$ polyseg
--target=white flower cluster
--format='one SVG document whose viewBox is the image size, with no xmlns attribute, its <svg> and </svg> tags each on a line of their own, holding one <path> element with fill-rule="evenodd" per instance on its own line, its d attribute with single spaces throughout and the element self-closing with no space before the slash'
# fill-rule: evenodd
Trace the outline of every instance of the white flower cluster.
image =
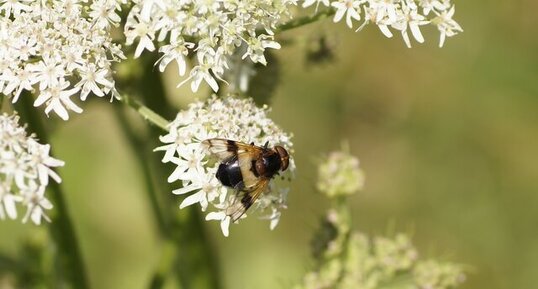
<svg viewBox="0 0 538 289">
<path fill-rule="evenodd" d="M 115 11 L 119 8 L 119 1 L 101 0 L 92 1 L 90 6 L 87 1 L 79 0 L 51 1 L 13 0 L 0 0 L 0 92 L 11 97 L 15 103 L 23 90 L 33 91 L 37 88 L 35 106 L 45 105 L 47 115 L 52 111 L 66 121 L 69 117 L 68 110 L 79 113 L 83 110 L 70 98 L 77 94 L 83 102 L 90 93 L 101 97 L 114 89 L 111 66 L 112 62 L 125 58 L 119 46 L 112 43 L 108 29 L 110 23 L 116 24 L 121 20 Z"/>
<path fill-rule="evenodd" d="M 453 18 L 455 10 L 455 6 L 450 3 L 450 0 L 338 0 L 334 1 L 324 0 L 305 0 L 302 7 L 307 7 L 316 3 L 316 8 L 321 4 L 333 7 L 336 11 L 333 21 L 338 22 L 345 18 L 346 25 L 352 28 L 354 21 L 359 21 L 364 18 L 363 22 L 356 31 L 360 30 L 367 24 L 372 23 L 378 26 L 381 31 L 386 37 L 391 38 L 393 35 L 389 28 L 392 28 L 400 32 L 407 46 L 411 48 L 411 41 L 409 35 L 409 30 L 416 41 L 420 43 L 424 43 L 424 38 L 420 30 L 420 26 L 431 24 L 436 26 L 440 33 L 439 47 L 443 47 L 446 37 L 451 37 L 464 30 Z"/>
<path fill-rule="evenodd" d="M 175 1 L 171 0 L 137 0 L 130 11 L 125 27 L 125 33 L 128 45 L 138 41 L 134 57 L 139 57 L 144 50 L 155 51 L 154 41 L 167 42 L 158 49 L 162 54 L 159 65 L 159 70 L 163 72 L 169 63 L 176 61 L 179 68 L 179 75 L 184 76 L 187 71 L 187 63 L 186 59 L 190 56 L 195 56 L 195 63 L 186 79 L 177 86 L 190 81 L 192 91 L 197 91 L 203 80 L 216 92 L 220 88 L 216 80 L 223 80 L 224 73 L 229 67 L 229 59 L 241 46 L 246 48 L 242 58 L 248 58 L 255 63 L 267 64 L 264 55 L 265 48 L 279 49 L 280 45 L 274 41 L 274 32 L 276 25 L 289 16 L 289 7 L 296 4 L 296 0 L 204 0 L 200 1 L 188 0 Z"/>
<path fill-rule="evenodd" d="M 59 184 L 62 180 L 51 168 L 63 166 L 64 162 L 53 158 L 49 155 L 50 151 L 50 145 L 44 145 L 37 142 L 32 135 L 28 136 L 24 128 L 18 125 L 19 116 L 9 116 L 3 113 L 0 117 L 0 219 L 4 219 L 8 217 L 11 219 L 17 219 L 17 203 L 21 204 L 26 207 L 26 212 L 22 220 L 25 223 L 29 218 L 36 224 L 40 224 L 42 218 L 50 222 L 44 211 L 53 207 L 49 200 L 45 197 L 45 189 L 49 182 L 49 176 Z"/>
<path fill-rule="evenodd" d="M 162 161 L 166 163 L 174 163 L 177 167 L 168 178 L 168 182 L 181 181 L 182 187 L 172 192 L 179 195 L 191 194 L 180 203 L 180 208 L 199 203 L 203 212 L 207 210 L 209 206 L 216 210 L 206 215 L 206 220 L 220 220 L 223 234 L 228 237 L 229 231 L 230 217 L 226 215 L 226 210 L 233 202 L 236 192 L 223 186 L 216 178 L 216 173 L 219 163 L 215 163 L 201 143 L 206 139 L 218 137 L 248 143 L 253 143 L 260 146 L 268 142 L 270 146 L 283 145 L 291 154 L 293 145 L 290 139 L 290 135 L 283 132 L 272 120 L 267 117 L 268 107 L 258 108 L 251 99 L 240 99 L 229 97 L 221 99 L 214 96 L 205 102 L 197 102 L 190 104 L 188 109 L 180 112 L 170 126 L 169 133 L 159 138 L 165 145 L 155 149 L 159 151 L 166 151 Z M 270 220 L 270 228 L 273 229 L 277 224 L 281 215 L 280 210 L 286 207 L 286 198 L 288 189 L 284 180 L 291 180 L 296 166 L 291 158 L 288 170 L 281 174 L 282 178 L 278 178 L 270 182 L 270 192 L 262 195 L 248 212 L 259 211 L 265 212 L 262 217 Z"/>
</svg>

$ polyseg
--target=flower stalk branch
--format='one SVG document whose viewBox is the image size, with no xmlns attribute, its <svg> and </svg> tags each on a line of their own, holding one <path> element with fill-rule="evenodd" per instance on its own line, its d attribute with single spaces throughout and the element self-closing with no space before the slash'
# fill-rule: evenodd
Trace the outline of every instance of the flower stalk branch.
<svg viewBox="0 0 538 289">
<path fill-rule="evenodd" d="M 132 98 L 127 94 L 122 94 L 116 93 L 115 98 L 116 98 L 123 103 L 133 109 L 139 114 L 147 121 L 152 124 L 160 128 L 165 131 L 168 131 L 169 122 L 164 118 L 160 115 L 139 101 Z"/>
<path fill-rule="evenodd" d="M 327 9 L 325 10 L 320 12 L 313 15 L 301 17 L 296 19 L 291 20 L 285 23 L 278 26 L 276 30 L 277 32 L 281 32 L 294 29 L 294 28 L 298 28 L 317 21 L 325 19 L 330 17 L 336 13 L 336 9 Z"/>
</svg>

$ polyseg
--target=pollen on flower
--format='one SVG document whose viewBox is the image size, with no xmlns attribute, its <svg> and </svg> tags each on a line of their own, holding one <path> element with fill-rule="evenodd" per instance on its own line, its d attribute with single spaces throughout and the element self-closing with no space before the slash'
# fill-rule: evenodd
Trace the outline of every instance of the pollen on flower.
<svg viewBox="0 0 538 289">
<path fill-rule="evenodd" d="M 63 166 L 64 162 L 53 158 L 49 155 L 50 151 L 50 145 L 39 144 L 31 135 L 27 135 L 25 129 L 18 124 L 19 119 L 17 115 L 9 116 L 3 113 L 0 117 L 0 219 L 8 218 L 13 219 L 18 218 L 17 207 L 22 205 L 27 209 L 21 221 L 26 222 L 30 219 L 34 223 L 39 225 L 43 219 L 50 221 L 44 211 L 51 209 L 53 205 L 45 196 L 45 189 L 49 182 L 49 177 L 58 183 L 62 180 L 51 168 Z"/>
<path fill-rule="evenodd" d="M 119 46 L 113 43 L 108 30 L 109 24 L 117 25 L 120 19 L 116 12 L 123 0 L 101 0 L 91 1 L 91 6 L 87 1 L 79 0 L 61 1 L 53 0 L 51 1 L 8 1 L 0 7 L 0 93 L 10 96 L 13 103 L 17 102 L 22 92 L 27 91 L 35 93 L 37 97 L 34 103 L 36 107 L 44 105 L 47 115 L 52 111 L 64 120 L 69 119 L 69 112 L 81 113 L 82 109 L 70 98 L 78 95 L 83 102 L 90 93 L 101 97 L 113 90 L 115 85 L 112 76 L 111 64 L 124 58 Z"/>
<path fill-rule="evenodd" d="M 269 111 L 268 107 L 258 108 L 251 99 L 240 99 L 232 97 L 228 97 L 221 99 L 214 96 L 205 101 L 198 101 L 189 105 L 188 109 L 179 112 L 175 120 L 171 122 L 169 132 L 159 139 L 165 144 L 155 150 L 164 152 L 163 163 L 172 162 L 177 166 L 168 179 L 169 182 L 180 181 L 180 188 L 173 191 L 174 194 L 187 195 L 180 204 L 180 208 L 196 204 L 200 205 L 202 211 L 210 210 L 205 220 L 220 220 L 223 234 L 227 236 L 229 232 L 230 217 L 226 212 L 228 207 L 233 204 L 237 194 L 235 190 L 223 186 L 216 178 L 216 173 L 220 163 L 210 156 L 208 151 L 202 146 L 202 141 L 212 138 L 224 138 L 249 144 L 253 143 L 262 147 L 266 142 L 271 146 L 280 145 L 286 148 L 291 155 L 293 151 L 293 145 L 291 141 L 291 135 L 280 129 L 267 115 Z M 288 169 L 281 173 L 282 178 L 276 178 L 271 181 L 269 190 L 258 199 L 243 217 L 254 212 L 261 214 L 261 218 L 269 220 L 271 230 L 277 225 L 281 215 L 280 211 L 286 207 L 286 198 L 288 191 L 288 184 L 293 177 L 295 166 L 293 159 L 290 159 Z"/>
</svg>

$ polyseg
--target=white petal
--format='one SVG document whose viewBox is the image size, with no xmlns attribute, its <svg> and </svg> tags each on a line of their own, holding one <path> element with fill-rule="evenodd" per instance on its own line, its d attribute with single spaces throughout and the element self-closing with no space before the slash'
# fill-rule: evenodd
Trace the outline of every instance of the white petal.
<svg viewBox="0 0 538 289">
<path fill-rule="evenodd" d="M 441 31 L 440 36 L 440 38 L 439 47 L 442 48 L 444 44 L 446 37 L 446 35 L 444 31 Z"/>
<path fill-rule="evenodd" d="M 418 25 L 413 23 L 410 23 L 410 27 L 413 37 L 418 41 L 416 42 L 423 43 L 424 41 L 424 39 L 422 35 Z"/>
<path fill-rule="evenodd" d="M 214 92 L 218 92 L 219 88 L 219 87 L 215 79 L 208 73 L 207 73 L 204 78 L 206 81 L 210 86 L 213 90 Z"/>
<path fill-rule="evenodd" d="M 402 32 L 402 36 L 408 48 L 411 48 L 411 43 L 408 35 L 407 30 L 403 30 Z"/>
<path fill-rule="evenodd" d="M 64 120 L 68 120 L 69 118 L 68 112 L 67 111 L 63 106 L 58 99 L 55 99 L 46 107 L 45 112 L 48 114 L 52 110 L 61 118 Z"/>
<path fill-rule="evenodd" d="M 16 205 L 16 199 L 14 195 L 9 194 L 5 196 L 4 197 L 3 202 L 4 204 L 7 216 L 12 219 L 16 219 L 17 217 L 17 213 L 15 203 Z"/>
<path fill-rule="evenodd" d="M 393 35 L 390 30 L 386 25 L 378 25 L 379 28 L 384 35 L 388 38 L 392 38 L 393 36 Z"/>
<path fill-rule="evenodd" d="M 42 208 L 38 206 L 36 206 L 32 211 L 30 217 L 33 222 L 37 225 L 40 225 L 41 221 L 42 212 L 43 212 Z"/>
<path fill-rule="evenodd" d="M 333 23 L 334 21 L 335 23 L 340 21 L 343 17 L 346 11 L 346 9 L 345 8 L 341 9 L 343 8 L 339 9 L 338 9 L 333 19 Z M 337 5 L 334 5 L 338 3 L 333 3 L 333 6 L 337 7 L 335 6 Z"/>
<path fill-rule="evenodd" d="M 211 212 L 206 215 L 205 220 L 223 220 L 226 216 L 227 215 L 223 212 Z"/>
<path fill-rule="evenodd" d="M 222 232 L 225 237 L 228 237 L 229 235 L 229 227 L 231 218 L 228 216 L 226 216 L 221 222 L 221 224 L 220 224 Z"/>
<path fill-rule="evenodd" d="M 180 209 L 182 209 L 188 206 L 192 205 L 196 203 L 200 203 L 200 202 L 203 198 L 204 193 L 202 191 L 198 191 L 197 193 L 191 195 L 183 200 L 183 201 L 180 205 Z"/>
<path fill-rule="evenodd" d="M 185 186 L 182 188 L 177 189 L 172 191 L 173 194 L 181 195 L 201 188 L 201 186 L 195 185 L 187 185 L 189 186 Z"/>
</svg>

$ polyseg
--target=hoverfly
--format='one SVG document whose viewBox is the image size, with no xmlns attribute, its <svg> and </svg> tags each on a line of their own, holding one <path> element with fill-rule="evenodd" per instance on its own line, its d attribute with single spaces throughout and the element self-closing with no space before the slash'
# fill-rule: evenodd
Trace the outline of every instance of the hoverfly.
<svg viewBox="0 0 538 289">
<path fill-rule="evenodd" d="M 265 192 L 270 180 L 280 171 L 284 171 L 288 168 L 289 162 L 289 156 L 287 150 L 280 146 L 268 149 L 268 142 L 262 147 L 257 146 L 252 143 L 250 145 L 241 142 L 219 138 L 212 138 L 202 142 L 208 149 L 211 154 L 216 156 L 221 161 L 216 174 L 216 178 L 225 186 L 235 189 L 238 193 L 234 201 L 226 210 L 226 215 L 230 216 L 232 223 L 236 221 L 248 210 L 261 194 Z"/>
</svg>

